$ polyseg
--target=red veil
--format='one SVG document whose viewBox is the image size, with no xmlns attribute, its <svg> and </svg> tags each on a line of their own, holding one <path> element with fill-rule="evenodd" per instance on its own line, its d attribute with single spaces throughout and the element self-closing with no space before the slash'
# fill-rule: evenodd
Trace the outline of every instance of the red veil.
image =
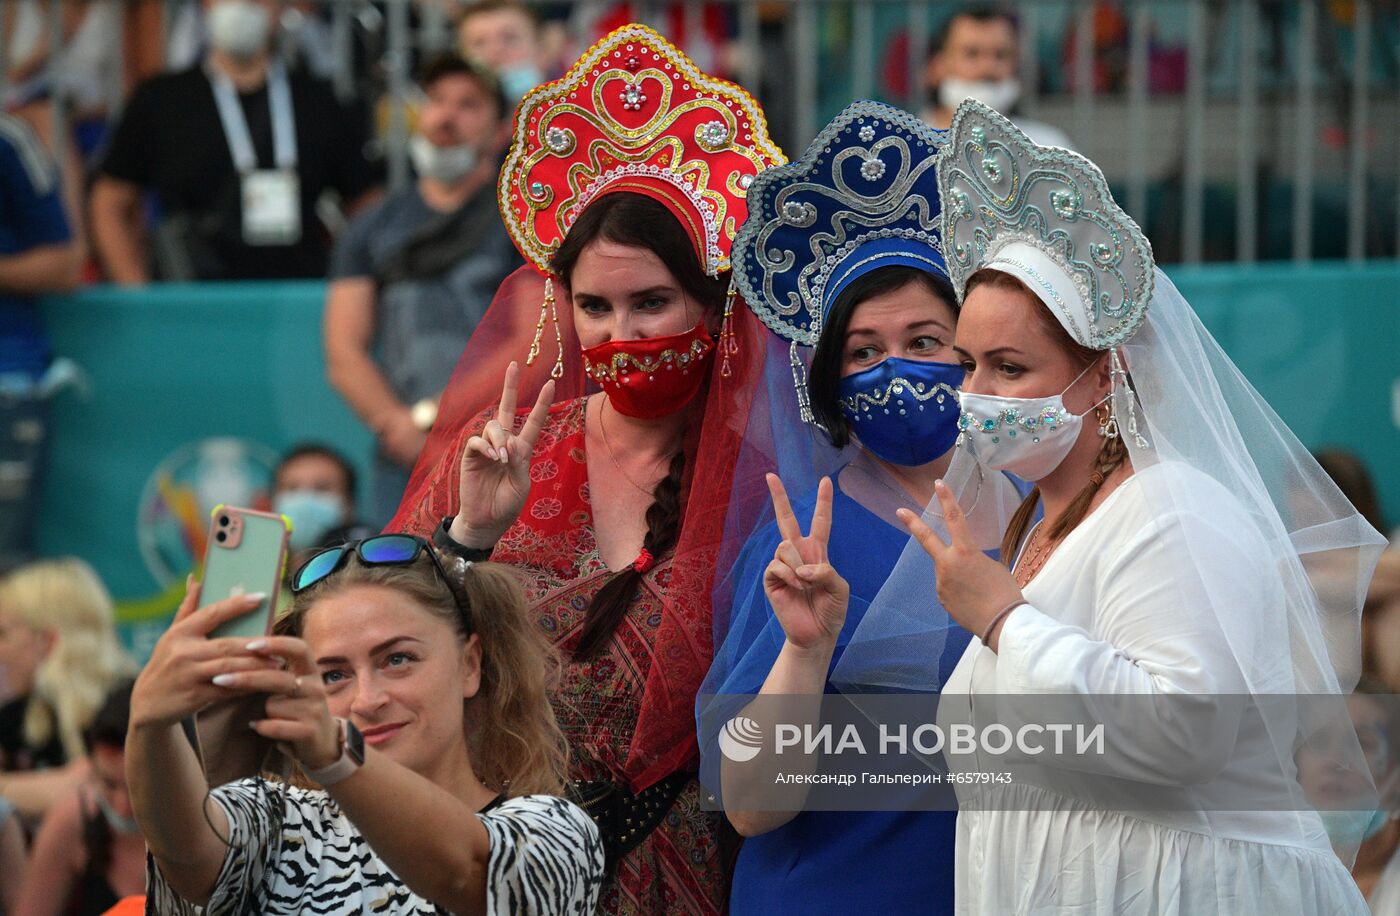
<svg viewBox="0 0 1400 916">
<path fill-rule="evenodd" d="M 761 110 L 740 87 L 707 77 L 662 38 L 647 28 L 629 25 L 596 44 L 563 79 L 532 91 L 517 109 L 514 143 L 502 173 L 500 192 L 503 216 L 520 250 L 531 263 L 506 279 L 463 353 L 442 398 L 438 418 L 390 528 L 426 535 L 457 511 L 460 455 L 466 439 L 479 430 L 499 402 L 504 372 L 511 361 L 519 362 L 521 420 L 560 360 L 554 401 L 568 401 L 598 390 L 585 375 L 570 308 L 561 302 L 554 316 L 545 315 L 547 259 L 579 212 L 600 194 L 621 191 L 646 194 L 666 204 L 693 233 L 699 257 L 712 274 L 727 269 L 732 239 L 745 214 L 744 194 L 755 172 L 785 160 L 768 138 Z M 761 391 L 766 344 L 764 328 L 740 301 L 733 308 L 704 393 L 690 408 L 680 533 L 668 574 L 656 580 L 664 594 L 663 610 L 624 774 L 636 792 L 679 770 L 693 768 L 697 755 L 694 710 L 695 695 L 713 656 L 711 594 L 726 524 L 745 526 L 765 489 L 760 466 L 739 460 L 746 427 Z M 525 358 L 538 338 L 539 355 L 527 367 Z"/>
</svg>

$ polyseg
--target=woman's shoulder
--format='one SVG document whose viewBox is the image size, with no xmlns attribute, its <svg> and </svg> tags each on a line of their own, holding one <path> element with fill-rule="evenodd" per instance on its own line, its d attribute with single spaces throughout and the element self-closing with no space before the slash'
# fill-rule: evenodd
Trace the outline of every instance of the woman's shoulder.
<svg viewBox="0 0 1400 916">
<path fill-rule="evenodd" d="M 596 824 L 581 807 L 562 797 L 545 794 L 532 794 L 512 797 L 504 800 L 490 810 L 479 815 L 483 821 L 506 820 L 521 822 L 533 822 L 549 829 L 570 828 L 596 840 L 598 836 Z"/>
<path fill-rule="evenodd" d="M 1261 554 L 1261 534 L 1241 500 L 1215 478 L 1183 462 L 1161 461 L 1135 471 L 1104 503 L 1099 529 L 1101 536 L 1112 539 L 1125 551 L 1138 552 L 1148 543 L 1158 543 L 1165 551 L 1189 549 L 1192 555 L 1200 555 L 1203 550 L 1217 550 L 1225 555 L 1245 558 Z"/>
</svg>

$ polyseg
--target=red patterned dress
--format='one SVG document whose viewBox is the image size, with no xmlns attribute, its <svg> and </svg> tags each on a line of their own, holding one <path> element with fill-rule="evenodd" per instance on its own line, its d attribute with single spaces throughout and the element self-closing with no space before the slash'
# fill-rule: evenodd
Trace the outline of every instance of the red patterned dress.
<svg viewBox="0 0 1400 916">
<path fill-rule="evenodd" d="M 533 452 L 531 494 L 520 517 L 496 545 L 491 560 L 509 564 L 524 572 L 527 595 L 539 624 L 561 650 L 565 663 L 553 706 L 571 751 L 571 778 L 582 780 L 610 780 L 625 785 L 624 768 L 653 659 L 665 591 L 672 577 L 673 555 L 663 555 L 643 577 L 642 584 L 604 652 L 585 662 L 573 662 L 570 655 L 594 595 L 612 574 L 599 555 L 593 527 L 585 446 L 585 397 L 555 404 Z M 692 778 L 657 828 L 618 862 L 615 873 L 604 883 L 598 912 L 611 914 L 720 913 L 728 897 L 728 877 L 719 844 L 720 815 L 700 810 L 700 785 Z"/>
</svg>

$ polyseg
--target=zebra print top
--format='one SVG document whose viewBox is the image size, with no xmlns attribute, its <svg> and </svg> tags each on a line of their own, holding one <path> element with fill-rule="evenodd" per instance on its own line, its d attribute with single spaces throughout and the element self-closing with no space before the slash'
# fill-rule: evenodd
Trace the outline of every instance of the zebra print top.
<svg viewBox="0 0 1400 916">
<path fill-rule="evenodd" d="M 201 909 L 177 896 L 148 856 L 147 914 L 238 916 L 257 914 L 306 914 L 312 916 L 372 913 L 438 915 L 447 912 L 413 893 L 374 852 L 326 791 L 288 787 L 254 778 L 222 786 L 211 794 L 229 816 L 231 844 L 209 903 Z M 510 798 L 479 815 L 490 837 L 486 911 L 489 916 L 591 914 L 596 906 L 605 863 L 600 837 L 592 820 L 572 802 L 545 794 Z"/>
</svg>

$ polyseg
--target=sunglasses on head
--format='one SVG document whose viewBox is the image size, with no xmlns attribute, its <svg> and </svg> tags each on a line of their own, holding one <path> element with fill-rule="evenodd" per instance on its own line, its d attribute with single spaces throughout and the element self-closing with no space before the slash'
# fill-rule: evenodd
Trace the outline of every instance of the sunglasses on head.
<svg viewBox="0 0 1400 916">
<path fill-rule="evenodd" d="M 428 541 L 418 536 L 407 534 L 383 534 L 322 550 L 311 557 L 300 567 L 292 579 L 291 588 L 293 594 L 298 594 L 318 584 L 343 567 L 349 556 L 355 555 L 362 564 L 368 566 L 390 566 L 409 565 L 417 561 L 420 555 L 426 553 L 465 619 L 470 619 L 457 588 Z"/>
</svg>

